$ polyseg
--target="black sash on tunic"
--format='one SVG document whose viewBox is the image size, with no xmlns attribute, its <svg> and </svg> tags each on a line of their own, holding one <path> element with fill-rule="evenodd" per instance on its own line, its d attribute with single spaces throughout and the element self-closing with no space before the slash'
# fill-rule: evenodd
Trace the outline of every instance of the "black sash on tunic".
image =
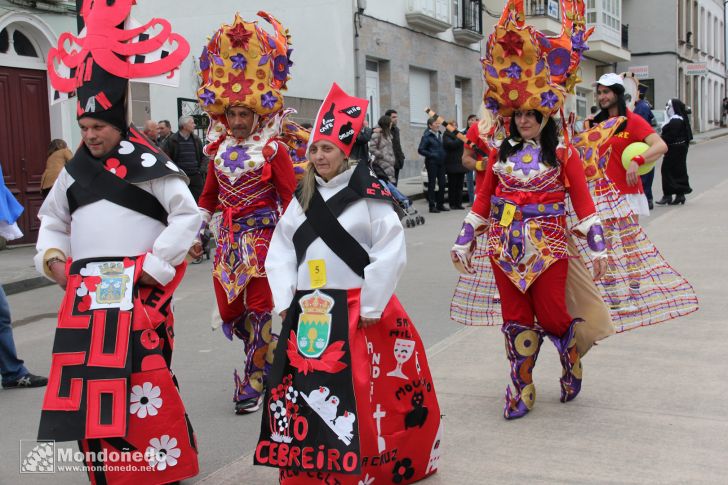
<svg viewBox="0 0 728 485">
<path fill-rule="evenodd" d="M 372 198 L 391 202 L 395 208 L 399 208 L 388 190 L 372 173 L 367 165 L 360 163 L 356 167 L 347 186 L 325 202 L 317 189 L 306 212 L 307 220 L 303 222 L 294 234 L 292 240 L 296 251 L 297 261 L 300 266 L 308 248 L 319 236 L 334 253 L 346 263 L 360 277 L 364 278 L 364 269 L 369 263 L 368 255 L 358 242 L 342 227 L 337 218 L 342 214 L 351 203 L 363 198 Z"/>
<path fill-rule="evenodd" d="M 100 159 L 94 158 L 83 144 L 65 168 L 75 181 L 67 190 L 67 197 L 71 214 L 81 207 L 102 200 L 106 200 L 156 220 L 166 225 L 168 214 L 156 197 L 134 184 L 153 180 L 168 176 L 177 176 L 187 181 L 186 176 L 172 162 L 170 158 L 131 124 L 127 135 L 117 147 Z M 117 170 L 125 170 L 123 178 L 112 173 L 104 167 L 104 163 L 115 162 Z"/>
</svg>

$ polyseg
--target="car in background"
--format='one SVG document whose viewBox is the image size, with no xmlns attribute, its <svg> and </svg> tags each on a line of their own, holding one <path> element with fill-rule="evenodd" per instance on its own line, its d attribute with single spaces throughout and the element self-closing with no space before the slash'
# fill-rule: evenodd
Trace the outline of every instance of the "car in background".
<svg viewBox="0 0 728 485">
<path fill-rule="evenodd" d="M 423 192 L 425 200 L 427 200 L 428 188 L 428 176 L 426 168 L 423 168 L 421 171 L 422 184 Z M 468 202 L 469 198 L 467 188 L 467 178 L 465 178 L 463 184 L 463 201 Z M 448 199 L 448 192 L 447 173 L 446 176 L 446 183 L 444 188 L 445 196 L 446 203 Z"/>
<path fill-rule="evenodd" d="M 666 110 L 652 110 L 653 118 L 651 125 L 655 130 L 658 134 L 661 134 L 662 127 L 666 118 Z"/>
</svg>

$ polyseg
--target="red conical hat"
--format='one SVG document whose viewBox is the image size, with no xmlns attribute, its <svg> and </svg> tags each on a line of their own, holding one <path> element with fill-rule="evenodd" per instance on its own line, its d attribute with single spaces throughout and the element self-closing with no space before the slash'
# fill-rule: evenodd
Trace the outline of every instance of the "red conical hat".
<svg viewBox="0 0 728 485">
<path fill-rule="evenodd" d="M 329 141 L 338 147 L 348 156 L 358 135 L 362 128 L 368 106 L 368 100 L 350 96 L 343 91 L 338 84 L 334 83 L 322 104 L 316 117 L 309 142 L 309 146 L 321 140 Z"/>
</svg>

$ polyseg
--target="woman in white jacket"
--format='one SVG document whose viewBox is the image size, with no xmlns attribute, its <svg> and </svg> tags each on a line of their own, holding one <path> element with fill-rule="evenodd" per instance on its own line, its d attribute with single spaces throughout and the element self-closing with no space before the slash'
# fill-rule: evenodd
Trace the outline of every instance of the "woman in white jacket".
<svg viewBox="0 0 728 485">
<path fill-rule="evenodd" d="M 320 111 L 309 146 L 310 165 L 296 195 L 276 227 L 265 266 L 276 309 L 284 321 L 268 386 L 260 440 L 254 457 L 257 464 L 280 467 L 282 483 L 358 483 L 367 476 L 386 482 L 414 481 L 435 472 L 439 454 L 440 422 L 439 408 L 421 339 L 393 292 L 406 263 L 404 233 L 389 193 L 363 163 L 349 169 L 347 157 L 366 111 L 366 101 L 348 96 L 335 84 Z"/>
</svg>

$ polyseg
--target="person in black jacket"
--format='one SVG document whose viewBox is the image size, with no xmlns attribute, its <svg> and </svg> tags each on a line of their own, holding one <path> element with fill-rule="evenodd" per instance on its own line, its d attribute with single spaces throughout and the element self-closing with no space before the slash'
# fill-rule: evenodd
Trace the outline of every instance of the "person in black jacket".
<svg viewBox="0 0 728 485">
<path fill-rule="evenodd" d="M 394 185 L 396 186 L 398 182 L 400 170 L 404 168 L 405 156 L 401 146 L 400 133 L 398 125 L 398 114 L 396 110 L 392 109 L 388 109 L 384 114 L 391 117 L 392 123 L 391 132 L 392 136 L 392 140 L 395 158 L 395 178 Z"/>
<path fill-rule="evenodd" d="M 442 141 L 442 136 L 439 131 L 440 123 L 433 117 L 428 120 L 428 128 L 424 133 L 419 144 L 418 153 L 425 157 L 425 165 L 428 175 L 428 190 L 429 212 L 436 213 L 450 210 L 444 204 L 444 194 L 446 177 L 445 166 L 445 160 L 446 156 Z M 439 189 L 435 192 L 435 183 L 436 181 Z"/>
<path fill-rule="evenodd" d="M 448 186 L 448 200 L 450 208 L 460 210 L 465 209 L 462 205 L 463 187 L 465 176 L 467 170 L 462 163 L 462 159 L 464 148 L 464 143 L 457 138 L 457 132 L 444 131 L 443 140 L 443 144 L 446 154 L 446 161 L 445 165 L 446 169 Z M 457 129 L 457 122 L 453 120 L 449 123 Z"/>
<path fill-rule="evenodd" d="M 202 150 L 203 146 L 201 140 L 194 134 L 195 126 L 194 118 L 190 116 L 182 116 L 179 120 L 179 131 L 169 136 L 162 147 L 163 151 L 173 160 L 178 167 L 184 171 L 190 181 L 189 188 L 195 200 L 197 202 L 203 190 L 205 177 L 204 172 L 207 166 L 207 161 Z"/>
<path fill-rule="evenodd" d="M 373 131 L 369 126 L 367 121 L 365 119 L 362 129 L 356 139 L 352 148 L 349 158 L 352 161 L 356 161 L 366 163 L 368 163 L 370 158 L 369 151 L 369 142 L 371 139 Z"/>
</svg>

